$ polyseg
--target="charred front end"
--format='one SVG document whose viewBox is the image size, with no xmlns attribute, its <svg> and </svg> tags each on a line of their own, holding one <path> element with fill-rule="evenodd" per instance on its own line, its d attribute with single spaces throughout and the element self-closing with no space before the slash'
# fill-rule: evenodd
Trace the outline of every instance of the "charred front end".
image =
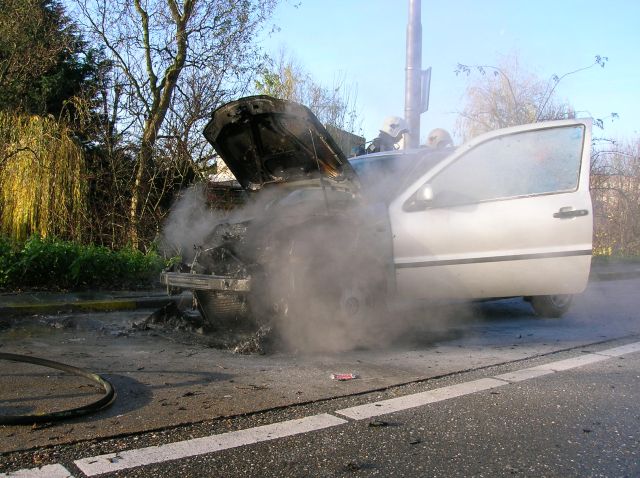
<svg viewBox="0 0 640 478">
<path fill-rule="evenodd" d="M 378 267 L 379 257 L 372 253 L 348 266 L 348 259 L 356 257 L 372 243 L 380 244 L 378 234 L 389 235 L 375 214 L 362 214 L 358 182 L 355 172 L 327 131 L 307 108 L 301 105 L 264 96 L 255 96 L 229 103 L 216 110 L 204 131 L 205 136 L 250 196 L 249 204 L 229 216 L 227 220 L 217 225 L 203 243 L 197 247 L 194 260 L 175 271 L 165 271 L 160 278 L 170 288 L 193 290 L 199 308 L 207 320 L 215 324 L 243 321 L 250 316 L 259 321 L 273 312 L 287 315 L 294 303 L 310 294 L 336 298 L 346 297 L 341 280 L 356 268 Z"/>
</svg>

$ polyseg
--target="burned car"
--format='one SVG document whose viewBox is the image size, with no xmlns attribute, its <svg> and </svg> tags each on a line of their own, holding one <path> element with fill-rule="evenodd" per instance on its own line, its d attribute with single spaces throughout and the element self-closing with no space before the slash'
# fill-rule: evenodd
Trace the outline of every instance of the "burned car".
<svg viewBox="0 0 640 478">
<path fill-rule="evenodd" d="M 413 299 L 461 299 L 468 300 L 525 297 L 539 315 L 557 317 L 567 311 L 573 295 L 586 288 L 591 262 L 592 214 L 589 186 L 589 165 L 591 124 L 589 120 L 562 120 L 507 128 L 482 135 L 457 148 L 404 150 L 370 154 L 348 160 L 307 107 L 261 95 L 237 100 L 216 110 L 204 133 L 244 188 L 258 198 L 249 206 L 216 227 L 191 264 L 178 271 L 162 273 L 162 282 L 171 287 L 192 289 L 203 314 L 212 321 L 231 321 L 251 316 L 308 314 L 313 308 L 319 316 L 363 320 L 371 310 L 380 310 L 389 295 Z"/>
</svg>

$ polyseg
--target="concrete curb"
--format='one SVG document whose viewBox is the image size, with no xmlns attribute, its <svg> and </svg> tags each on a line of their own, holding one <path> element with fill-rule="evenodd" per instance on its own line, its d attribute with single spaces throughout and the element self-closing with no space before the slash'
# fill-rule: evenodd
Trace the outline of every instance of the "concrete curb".
<svg viewBox="0 0 640 478">
<path fill-rule="evenodd" d="M 629 279 L 640 278 L 640 267 L 639 269 L 630 271 L 617 271 L 611 272 L 599 271 L 595 271 L 591 273 L 590 278 L 591 281 L 601 281 L 622 280 Z"/>
<path fill-rule="evenodd" d="M 640 278 L 640 261 L 636 260 L 604 260 L 594 257 L 592 262 L 589 281 L 603 281 L 620 280 Z"/>
<path fill-rule="evenodd" d="M 0 306 L 0 315 L 15 315 L 38 314 L 62 312 L 91 311 L 103 311 L 132 310 L 146 308 L 161 308 L 173 302 L 173 298 L 168 296 L 164 297 L 150 297 L 118 298 L 98 300 L 66 301 L 4 304 Z"/>
</svg>

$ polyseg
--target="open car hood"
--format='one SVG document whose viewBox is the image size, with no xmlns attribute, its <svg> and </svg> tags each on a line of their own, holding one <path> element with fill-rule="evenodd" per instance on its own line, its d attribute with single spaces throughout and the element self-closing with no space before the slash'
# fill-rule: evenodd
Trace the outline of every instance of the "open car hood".
<svg viewBox="0 0 640 478">
<path fill-rule="evenodd" d="M 204 135 L 235 176 L 244 189 L 259 190 L 266 184 L 311 179 L 323 177 L 338 181 L 352 181 L 357 175 L 331 136 L 309 109 L 299 104 L 266 96 L 251 96 L 225 104 L 213 112 L 212 118 L 204 129 Z"/>
</svg>

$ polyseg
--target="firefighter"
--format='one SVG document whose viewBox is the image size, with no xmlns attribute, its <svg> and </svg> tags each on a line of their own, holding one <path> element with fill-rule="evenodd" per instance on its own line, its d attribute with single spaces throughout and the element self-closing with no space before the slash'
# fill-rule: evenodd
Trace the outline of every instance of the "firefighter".
<svg viewBox="0 0 640 478">
<path fill-rule="evenodd" d="M 380 129 L 378 137 L 375 138 L 368 147 L 366 151 L 368 153 L 372 153 L 384 151 L 388 151 L 396 149 L 396 145 L 402 138 L 403 134 L 408 132 L 409 130 L 404 119 L 395 116 L 391 116 L 386 118 L 381 129 Z"/>
<path fill-rule="evenodd" d="M 441 128 L 435 128 L 429 133 L 427 141 L 427 145 L 432 148 L 437 149 L 448 147 L 452 147 L 453 143 L 452 139 L 449 133 L 445 130 Z"/>
</svg>

